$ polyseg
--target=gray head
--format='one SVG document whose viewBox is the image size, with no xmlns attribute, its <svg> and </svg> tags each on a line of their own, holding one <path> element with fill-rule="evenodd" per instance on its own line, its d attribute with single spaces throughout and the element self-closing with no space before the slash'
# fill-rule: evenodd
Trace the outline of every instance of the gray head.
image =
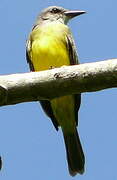
<svg viewBox="0 0 117 180">
<path fill-rule="evenodd" d="M 38 24 L 43 21 L 58 21 L 62 23 L 67 24 L 68 21 L 73 18 L 80 15 L 85 13 L 85 11 L 76 10 L 72 11 L 71 11 L 67 9 L 62 8 L 62 7 L 55 6 L 51 6 L 49 7 L 44 9 L 37 18 L 36 24 Z"/>
</svg>

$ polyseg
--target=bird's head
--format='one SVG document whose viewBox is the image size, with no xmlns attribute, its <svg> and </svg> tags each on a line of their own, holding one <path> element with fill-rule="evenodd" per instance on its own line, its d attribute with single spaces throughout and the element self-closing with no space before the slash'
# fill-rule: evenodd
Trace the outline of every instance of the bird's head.
<svg viewBox="0 0 117 180">
<path fill-rule="evenodd" d="M 76 10 L 70 11 L 72 10 L 65 9 L 61 7 L 55 6 L 51 6 L 43 10 L 39 16 L 38 15 L 37 21 L 41 20 L 46 21 L 58 21 L 62 23 L 67 24 L 68 21 L 73 18 L 80 15 L 85 13 L 85 11 Z"/>
</svg>

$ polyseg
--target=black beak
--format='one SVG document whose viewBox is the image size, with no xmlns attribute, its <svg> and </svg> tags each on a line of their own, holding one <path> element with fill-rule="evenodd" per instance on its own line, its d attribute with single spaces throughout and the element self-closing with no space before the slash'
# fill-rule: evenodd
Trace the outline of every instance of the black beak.
<svg viewBox="0 0 117 180">
<path fill-rule="evenodd" d="M 69 11 L 70 10 L 64 12 L 64 14 L 70 19 L 83 14 L 87 12 L 85 11 L 81 11 L 79 10 Z"/>
</svg>

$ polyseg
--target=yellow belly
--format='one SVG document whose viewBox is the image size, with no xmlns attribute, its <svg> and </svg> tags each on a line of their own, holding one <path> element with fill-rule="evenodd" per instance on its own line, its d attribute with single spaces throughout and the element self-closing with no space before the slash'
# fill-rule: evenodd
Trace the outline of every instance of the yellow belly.
<svg viewBox="0 0 117 180">
<path fill-rule="evenodd" d="M 66 43 L 64 35 L 60 36 L 56 34 L 56 36 L 49 35 L 45 33 L 43 37 L 42 34 L 32 42 L 31 55 L 31 60 L 33 64 L 35 71 L 40 71 L 50 69 L 51 67 L 56 68 L 54 67 L 59 67 L 65 65 L 70 65 L 69 53 L 67 47 L 66 48 Z M 68 127 L 67 130 L 70 131 L 75 125 L 75 121 L 74 102 L 74 98 L 71 94 L 70 96 L 66 96 L 54 99 L 51 101 L 51 105 L 53 110 L 53 112 L 60 126 L 65 127 L 65 128 Z"/>
<path fill-rule="evenodd" d="M 50 37 L 45 37 L 41 39 L 43 40 L 35 40 L 32 45 L 32 60 L 34 67 L 35 71 L 40 71 L 50 69 L 52 67 L 59 67 L 63 65 L 69 65 L 70 63 L 69 56 L 66 47 L 62 42 L 55 39 L 53 39 Z"/>
<path fill-rule="evenodd" d="M 51 107 L 52 105 L 53 112 L 55 116 L 56 117 L 59 124 L 64 130 L 64 131 L 68 132 L 72 132 L 73 131 L 75 126 L 76 126 L 75 117 L 75 108 L 74 97 L 71 95 L 67 96 L 65 96 L 54 99 L 51 102 Z"/>
</svg>

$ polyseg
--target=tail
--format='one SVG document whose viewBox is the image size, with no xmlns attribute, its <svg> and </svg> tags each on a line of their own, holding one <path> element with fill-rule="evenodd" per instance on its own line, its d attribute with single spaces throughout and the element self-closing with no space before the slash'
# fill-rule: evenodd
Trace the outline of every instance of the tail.
<svg viewBox="0 0 117 180">
<path fill-rule="evenodd" d="M 79 136 L 76 128 L 75 132 L 74 132 L 71 134 L 66 133 L 63 131 L 64 138 L 66 149 L 67 158 L 69 170 L 69 172 L 71 176 L 75 176 L 78 173 L 83 174 L 84 170 L 85 159 L 84 155 L 80 141 Z"/>
</svg>

